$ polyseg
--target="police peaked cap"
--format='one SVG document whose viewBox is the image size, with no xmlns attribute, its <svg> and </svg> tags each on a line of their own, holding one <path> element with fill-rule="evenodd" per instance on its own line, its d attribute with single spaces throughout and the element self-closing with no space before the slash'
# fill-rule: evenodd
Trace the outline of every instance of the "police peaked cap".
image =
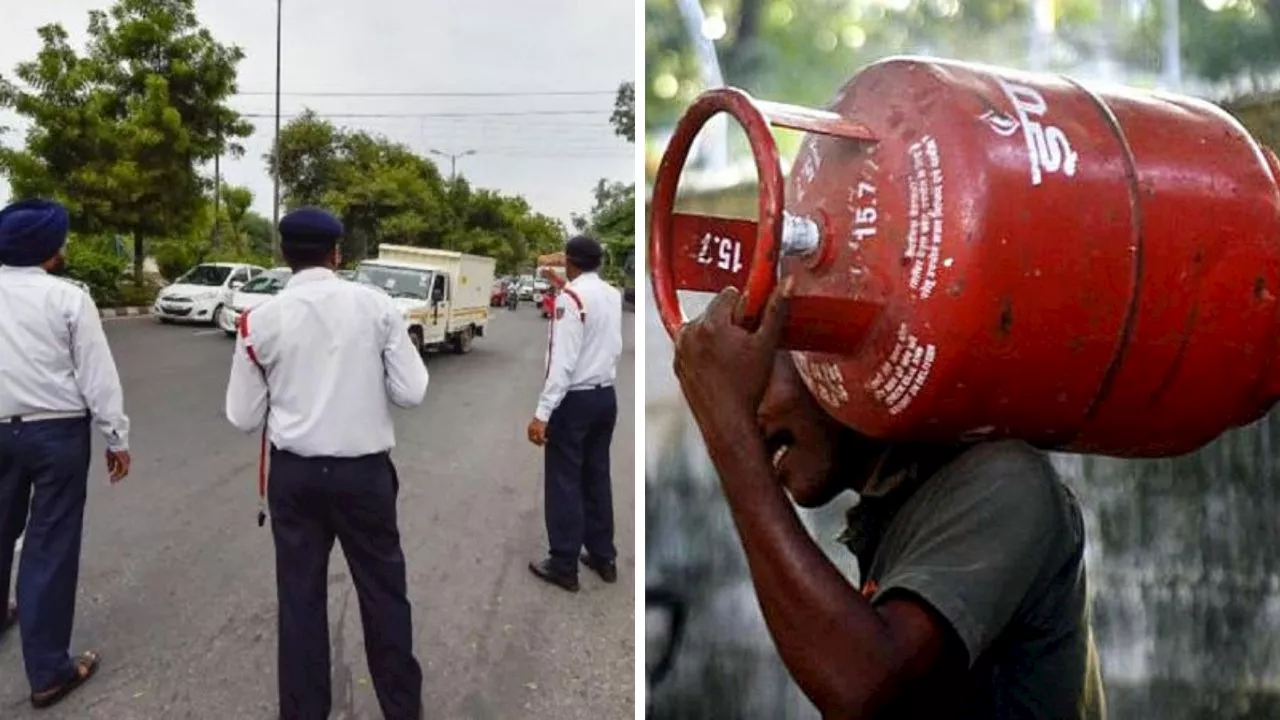
<svg viewBox="0 0 1280 720">
<path fill-rule="evenodd" d="M 287 214 L 280 222 L 279 228 L 282 246 L 302 248 L 332 248 L 344 234 L 344 227 L 338 219 L 325 210 L 312 207 L 304 207 Z"/>
<path fill-rule="evenodd" d="M 598 267 L 604 253 L 602 245 L 596 239 L 586 236 L 575 236 L 568 241 L 565 248 L 566 259 L 575 266 L 584 270 L 592 270 Z"/>
<path fill-rule="evenodd" d="M 55 256 L 66 243 L 69 227 L 69 214 L 61 204 L 46 200 L 32 199 L 14 203 L 0 211 L 0 265 L 27 267 L 40 265 Z"/>
</svg>

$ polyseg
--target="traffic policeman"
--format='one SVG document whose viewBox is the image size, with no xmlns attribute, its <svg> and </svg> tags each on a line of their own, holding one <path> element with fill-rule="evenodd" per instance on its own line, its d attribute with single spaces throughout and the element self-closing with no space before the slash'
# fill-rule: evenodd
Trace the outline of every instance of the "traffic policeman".
<svg viewBox="0 0 1280 720">
<path fill-rule="evenodd" d="M 617 581 L 610 465 L 610 449 L 618 411 L 614 385 L 622 344 L 622 294 L 598 276 L 604 248 L 594 239 L 578 235 L 566 243 L 566 274 L 568 282 L 558 296 L 549 333 L 547 371 L 543 391 L 527 431 L 530 442 L 545 447 L 545 518 L 550 549 L 548 558 L 528 566 L 537 577 L 574 593 L 579 589 L 578 574 L 579 553 L 586 547 L 580 561 L 610 584 Z"/>
<path fill-rule="evenodd" d="M 87 292 L 53 275 L 63 270 L 70 217 L 63 205 L 38 199 L 14 203 L 0 212 L 0 378 L 0 515 L 0 574 L 7 599 L 17 540 L 26 532 L 16 586 L 17 604 L 7 604 L 4 626 L 19 625 L 31 704 L 40 709 L 57 703 L 89 679 L 97 669 L 100 657 L 92 651 L 70 656 L 91 451 L 91 429 L 95 428 L 105 437 L 107 466 L 113 485 L 129 474 L 129 418 L 124 414 L 122 388 L 97 307 Z"/>
<path fill-rule="evenodd" d="M 281 252 L 294 273 L 282 292 L 242 316 L 227 389 L 226 414 L 231 423 L 246 433 L 265 426 L 270 444 L 268 499 L 276 556 L 278 604 L 278 665 L 280 716 L 286 720 L 327 719 L 331 710 L 330 648 L 327 612 L 328 564 L 335 537 L 342 545 L 359 598 L 368 664 L 381 709 L 389 720 L 421 718 L 422 670 L 414 655 L 411 610 L 397 518 L 398 476 L 389 453 L 396 443 L 390 406 L 413 407 L 423 402 L 428 382 L 426 367 L 412 344 L 402 314 L 387 294 L 336 276 L 342 223 L 322 209 L 302 208 L 281 219 Z"/>
</svg>

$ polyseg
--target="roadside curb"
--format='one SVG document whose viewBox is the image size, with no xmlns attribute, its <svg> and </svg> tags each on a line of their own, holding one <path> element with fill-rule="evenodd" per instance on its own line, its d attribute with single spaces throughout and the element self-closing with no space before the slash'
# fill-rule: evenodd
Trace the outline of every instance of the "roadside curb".
<svg viewBox="0 0 1280 720">
<path fill-rule="evenodd" d="M 108 308 L 100 309 L 100 316 L 105 319 L 129 317 L 135 317 L 149 315 L 151 308 L 147 307 L 129 307 L 125 308 Z"/>
</svg>

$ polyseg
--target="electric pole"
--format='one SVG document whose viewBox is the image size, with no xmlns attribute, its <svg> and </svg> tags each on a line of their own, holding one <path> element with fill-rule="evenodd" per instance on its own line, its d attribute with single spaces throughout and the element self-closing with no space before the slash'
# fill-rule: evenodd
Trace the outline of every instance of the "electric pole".
<svg viewBox="0 0 1280 720">
<path fill-rule="evenodd" d="M 220 198 L 221 194 L 220 163 L 221 147 L 222 139 L 220 120 L 217 127 L 216 135 L 218 146 L 214 161 L 215 178 L 214 187 L 214 202 L 215 208 L 212 244 L 215 251 L 219 250 L 220 242 Z"/>
<path fill-rule="evenodd" d="M 281 92 L 282 20 L 282 0 L 277 0 L 276 66 L 275 103 L 275 125 L 273 149 L 273 211 L 272 234 L 273 255 L 278 262 L 281 258 L 280 239 L 278 228 L 280 217 L 280 152 Z"/>
</svg>

